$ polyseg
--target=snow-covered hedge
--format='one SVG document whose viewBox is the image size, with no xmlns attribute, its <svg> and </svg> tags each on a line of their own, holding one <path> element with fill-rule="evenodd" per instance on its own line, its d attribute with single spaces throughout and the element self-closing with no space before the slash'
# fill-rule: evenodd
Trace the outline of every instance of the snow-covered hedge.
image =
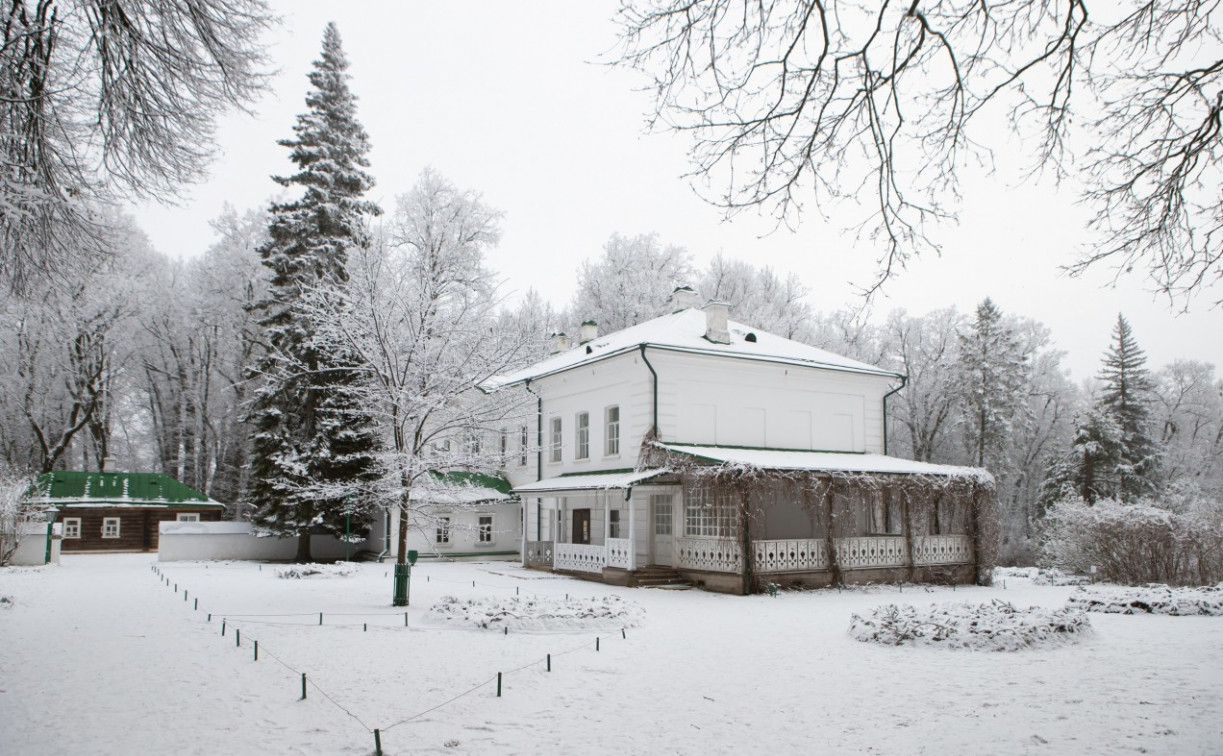
<svg viewBox="0 0 1223 756">
<path fill-rule="evenodd" d="M 639 624 L 645 612 L 638 604 L 613 596 L 587 598 L 521 597 L 460 599 L 452 596 L 445 596 L 426 614 L 426 622 L 433 624 L 489 629 L 509 628 L 513 630 L 543 631 L 629 628 Z"/>
<path fill-rule="evenodd" d="M 325 578 L 350 576 L 359 572 L 359 567 L 351 563 L 323 564 L 310 563 L 277 568 L 276 573 L 277 578 L 292 579 L 300 579 L 310 577 L 321 577 Z"/>
<path fill-rule="evenodd" d="M 894 646 L 907 645 L 990 651 L 1011 651 L 1032 647 L 1045 647 L 1076 642 L 1091 631 L 1089 619 L 1081 610 L 1067 608 L 1052 610 L 1035 607 L 1020 609 L 1007 602 L 995 600 L 986 604 L 958 603 L 933 604 L 925 608 L 908 605 L 889 604 L 875 608 L 867 618 L 857 614 L 852 615 L 849 633 L 856 640 Z"/>
<path fill-rule="evenodd" d="M 1000 567 L 994 569 L 994 584 L 1010 579 L 1029 579 L 1035 585 L 1070 586 L 1090 584 L 1091 580 L 1089 576 L 1075 575 L 1070 575 L 1056 568 L 1020 567 Z"/>
<path fill-rule="evenodd" d="M 1218 585 L 1194 588 L 1175 588 L 1164 585 L 1151 585 L 1139 587 L 1096 586 L 1076 590 L 1067 601 L 1067 606 L 1093 612 L 1107 613 L 1138 614 L 1146 613 L 1179 616 L 1223 616 L 1223 582 Z"/>
<path fill-rule="evenodd" d="M 1045 517 L 1042 544 L 1042 559 L 1046 565 L 1078 573 L 1088 572 L 1094 566 L 1103 581 L 1131 585 L 1165 583 L 1175 585 L 1202 585 L 1223 581 L 1223 504 L 1200 498 L 1157 507 L 1153 503 L 1125 504 L 1112 500 L 1101 500 L 1091 504 L 1077 499 L 1060 501 L 1051 506 Z"/>
</svg>

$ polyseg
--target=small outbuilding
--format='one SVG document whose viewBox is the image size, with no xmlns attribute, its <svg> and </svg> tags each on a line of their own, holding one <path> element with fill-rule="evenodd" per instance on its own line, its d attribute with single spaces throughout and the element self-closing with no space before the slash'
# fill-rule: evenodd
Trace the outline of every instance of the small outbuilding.
<svg viewBox="0 0 1223 756">
<path fill-rule="evenodd" d="M 111 551 L 147 552 L 157 550 L 160 522 L 220 521 L 224 508 L 223 504 L 165 474 L 156 473 L 56 471 L 39 475 L 31 489 L 29 504 L 59 509 L 54 519 L 62 528 L 62 550 L 69 553 Z"/>
</svg>

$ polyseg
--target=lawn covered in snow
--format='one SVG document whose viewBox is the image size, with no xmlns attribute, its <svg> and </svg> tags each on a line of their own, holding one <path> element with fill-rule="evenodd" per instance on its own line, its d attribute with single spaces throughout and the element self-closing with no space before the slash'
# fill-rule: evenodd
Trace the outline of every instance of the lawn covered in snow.
<svg viewBox="0 0 1223 756">
<path fill-rule="evenodd" d="M 0 640 L 0 754 L 372 754 L 377 727 L 385 754 L 903 754 L 1217 754 L 1223 752 L 1223 617 L 1089 613 L 1090 630 L 1073 642 L 998 653 L 937 645 L 859 643 L 848 633 L 852 615 L 870 617 L 880 607 L 1002 603 L 1062 610 L 1075 587 L 1043 585 L 1013 575 L 993 588 L 879 588 L 737 597 L 693 591 L 626 589 L 559 577 L 506 564 L 420 564 L 414 567 L 408 616 L 390 606 L 390 567 L 364 563 L 352 574 L 280 579 L 275 566 L 250 563 L 156 563 L 151 555 L 73 555 L 57 567 L 0 570 Z M 308 676 L 307 697 L 301 701 L 302 672 Z"/>
</svg>

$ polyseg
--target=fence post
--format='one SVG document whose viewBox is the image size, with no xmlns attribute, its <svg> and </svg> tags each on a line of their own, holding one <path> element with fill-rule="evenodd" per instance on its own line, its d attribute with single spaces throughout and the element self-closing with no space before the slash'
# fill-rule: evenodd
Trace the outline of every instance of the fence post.
<svg viewBox="0 0 1223 756">
<path fill-rule="evenodd" d="M 380 730 L 378 729 L 374 729 L 375 747 L 375 756 L 383 756 L 382 747 L 381 749 Z"/>
<path fill-rule="evenodd" d="M 498 671 L 497 676 L 497 697 L 502 697 L 502 673 Z"/>
<path fill-rule="evenodd" d="M 307 697 L 307 684 L 306 673 L 301 673 L 301 700 L 305 700 Z"/>
</svg>

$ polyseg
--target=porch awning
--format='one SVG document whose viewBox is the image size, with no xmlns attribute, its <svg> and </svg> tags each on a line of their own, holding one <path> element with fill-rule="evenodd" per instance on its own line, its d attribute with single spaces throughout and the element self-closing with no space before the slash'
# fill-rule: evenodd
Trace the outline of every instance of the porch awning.
<svg viewBox="0 0 1223 756">
<path fill-rule="evenodd" d="M 712 463 L 731 466 L 738 465 L 760 469 L 820 471 L 871 474 L 928 475 L 950 477 L 973 478 L 984 482 L 993 480 L 990 472 L 980 468 L 934 464 L 876 454 L 778 450 L 673 444 L 655 441 L 656 447 Z"/>
<path fill-rule="evenodd" d="M 571 475 L 565 475 L 520 485 L 512 489 L 519 494 L 534 494 L 580 490 L 592 490 L 623 489 L 668 472 L 666 467 L 640 471 L 626 471 Z"/>
</svg>

